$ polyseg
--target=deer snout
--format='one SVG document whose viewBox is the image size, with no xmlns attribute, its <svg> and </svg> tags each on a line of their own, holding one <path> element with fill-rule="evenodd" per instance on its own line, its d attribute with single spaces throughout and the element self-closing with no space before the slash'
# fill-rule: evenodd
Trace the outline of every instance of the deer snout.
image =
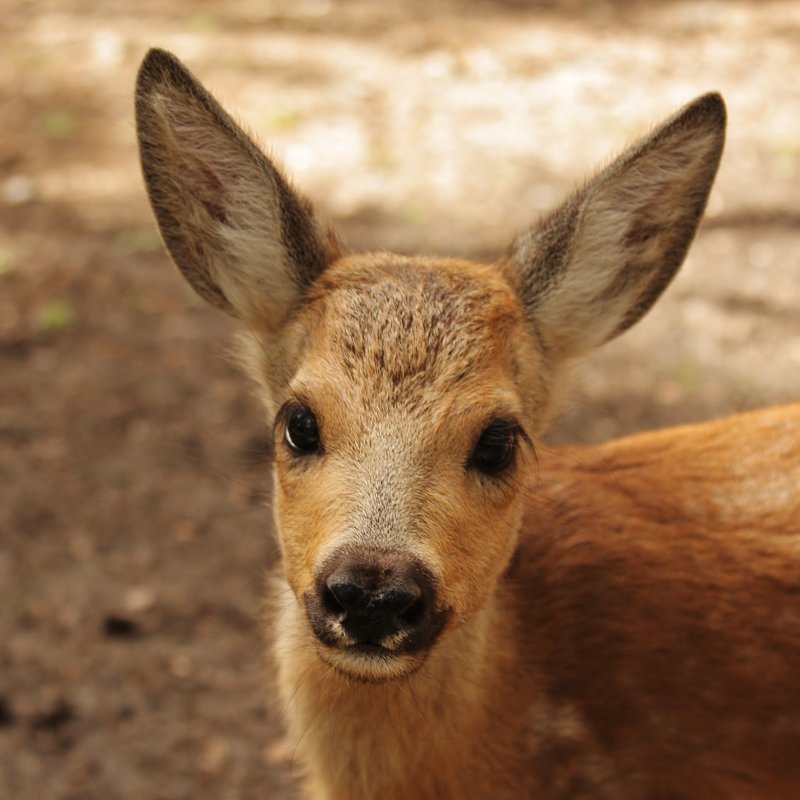
<svg viewBox="0 0 800 800">
<path fill-rule="evenodd" d="M 306 597 L 306 605 L 313 631 L 323 643 L 337 647 L 380 648 L 396 653 L 407 653 L 422 649 L 430 644 L 443 627 L 447 614 L 437 608 L 437 594 L 434 581 L 430 573 L 418 560 L 393 553 L 370 552 L 355 557 L 347 555 L 331 560 L 319 576 L 314 597 Z"/>
<path fill-rule="evenodd" d="M 392 567 L 371 563 L 345 563 L 336 568 L 326 580 L 323 600 L 327 610 L 338 617 L 346 632 L 359 643 L 379 644 L 388 637 L 414 625 L 424 614 L 425 608 L 432 600 L 430 591 L 425 593 L 414 575 L 410 565 L 396 565 Z"/>
</svg>

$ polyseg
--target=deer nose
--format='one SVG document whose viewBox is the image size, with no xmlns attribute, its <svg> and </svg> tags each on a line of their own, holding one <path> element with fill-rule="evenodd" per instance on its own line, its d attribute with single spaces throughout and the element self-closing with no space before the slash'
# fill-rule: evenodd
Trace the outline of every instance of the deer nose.
<svg viewBox="0 0 800 800">
<path fill-rule="evenodd" d="M 421 624 L 432 604 L 433 588 L 415 568 L 414 562 L 394 558 L 368 562 L 346 561 L 339 563 L 323 581 L 323 605 L 327 613 L 339 619 L 345 631 L 359 644 L 379 644 L 388 637 L 401 632 L 411 633 Z"/>
<path fill-rule="evenodd" d="M 327 586 L 333 596 L 334 601 L 348 614 L 354 615 L 363 614 L 372 614 L 391 617 L 406 612 L 421 595 L 421 590 L 415 584 L 383 586 L 373 589 L 366 585 L 367 581 L 359 581 L 349 576 L 337 575 L 327 581 Z"/>
</svg>

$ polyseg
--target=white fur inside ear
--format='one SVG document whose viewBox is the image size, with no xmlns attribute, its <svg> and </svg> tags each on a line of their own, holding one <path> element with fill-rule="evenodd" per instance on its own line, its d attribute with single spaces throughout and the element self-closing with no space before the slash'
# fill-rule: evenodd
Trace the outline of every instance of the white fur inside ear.
<svg viewBox="0 0 800 800">
<path fill-rule="evenodd" d="M 161 102 L 166 139 L 172 146 L 171 182 L 183 197 L 183 217 L 178 221 L 186 237 L 194 237 L 205 256 L 209 276 L 240 315 L 247 319 L 258 318 L 277 328 L 296 299 L 297 289 L 291 277 L 291 266 L 282 240 L 281 217 L 278 190 L 273 177 L 252 156 L 240 139 L 218 125 L 193 102 L 179 103 L 174 97 L 171 103 Z"/>
<path fill-rule="evenodd" d="M 312 280 L 324 269 L 327 256 L 327 238 L 320 229 L 309 204 L 291 188 L 287 180 L 241 128 L 177 60 L 167 53 L 153 52 L 144 61 L 137 84 L 137 124 L 143 170 L 151 202 L 170 255 L 192 286 L 208 301 L 236 314 L 252 327 L 269 332 L 279 330 Z"/>
<path fill-rule="evenodd" d="M 708 96 L 695 102 L 619 157 L 582 188 L 538 228 L 516 239 L 511 253 L 520 273 L 521 292 L 534 322 L 553 352 L 560 357 L 572 357 L 606 342 L 632 325 L 649 309 L 680 267 L 700 220 L 715 175 L 723 143 L 724 111 L 721 100 Z"/>
</svg>

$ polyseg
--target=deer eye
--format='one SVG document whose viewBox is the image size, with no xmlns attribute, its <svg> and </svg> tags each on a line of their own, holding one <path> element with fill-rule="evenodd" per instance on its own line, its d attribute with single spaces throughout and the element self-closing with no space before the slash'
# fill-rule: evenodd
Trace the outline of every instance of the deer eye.
<svg viewBox="0 0 800 800">
<path fill-rule="evenodd" d="M 322 448 L 317 420 L 313 413 L 307 407 L 297 407 L 290 412 L 287 419 L 284 437 L 285 442 L 291 451 L 298 455 L 310 455 L 320 452 Z"/>
<path fill-rule="evenodd" d="M 497 475 L 507 469 L 513 463 L 516 451 L 519 432 L 519 424 L 510 420 L 496 420 L 489 423 L 478 440 L 471 455 L 468 466 L 484 474 L 492 476 Z"/>
</svg>

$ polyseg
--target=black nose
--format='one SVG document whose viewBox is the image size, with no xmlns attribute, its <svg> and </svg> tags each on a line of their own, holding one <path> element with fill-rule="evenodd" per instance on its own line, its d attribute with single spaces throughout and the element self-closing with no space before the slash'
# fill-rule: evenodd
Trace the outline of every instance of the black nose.
<svg viewBox="0 0 800 800">
<path fill-rule="evenodd" d="M 370 580 L 359 580 L 359 576 L 335 574 L 327 580 L 327 586 L 333 597 L 332 605 L 338 604 L 339 608 L 334 610 L 343 610 L 350 616 L 369 615 L 384 617 L 390 619 L 407 611 L 421 595 L 421 590 L 415 584 L 380 586 L 374 589 L 369 588 Z"/>
<path fill-rule="evenodd" d="M 322 608 L 326 614 L 338 620 L 346 633 L 358 644 L 380 644 L 388 637 L 403 632 L 408 640 L 421 629 L 431 617 L 434 595 L 433 583 L 425 571 L 412 560 L 390 554 L 361 560 L 350 558 L 340 560 L 320 582 Z"/>
</svg>

